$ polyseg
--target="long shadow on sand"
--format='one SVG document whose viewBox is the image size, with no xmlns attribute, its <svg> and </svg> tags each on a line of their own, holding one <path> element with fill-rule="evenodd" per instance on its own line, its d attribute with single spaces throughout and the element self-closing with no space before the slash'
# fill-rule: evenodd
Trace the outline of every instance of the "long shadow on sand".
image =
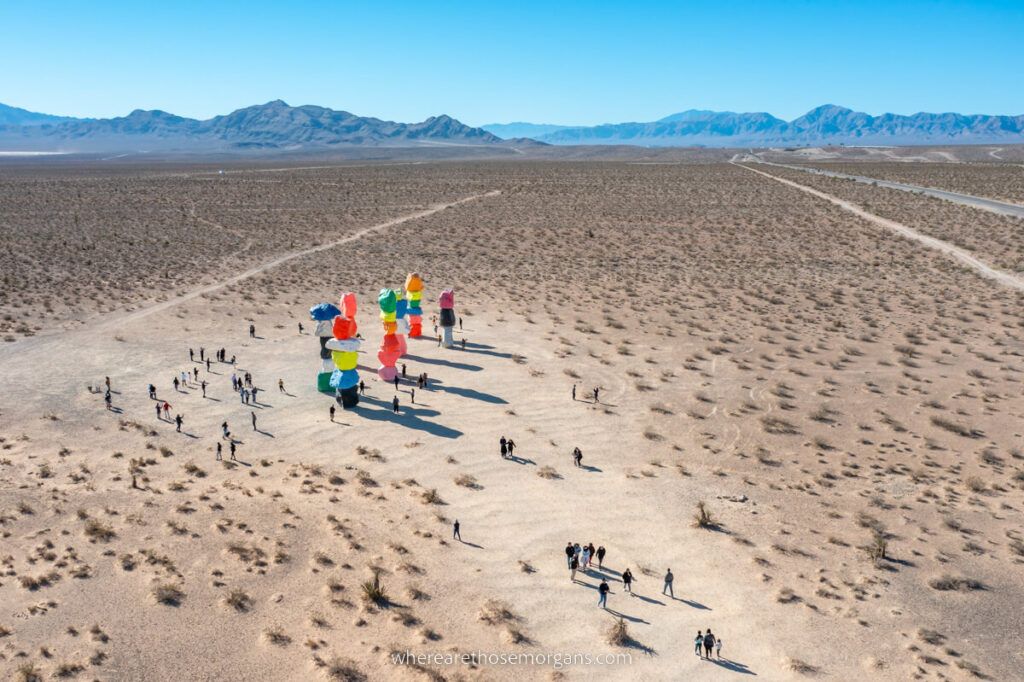
<svg viewBox="0 0 1024 682">
<path fill-rule="evenodd" d="M 464 348 L 461 349 L 462 352 L 480 354 L 506 359 L 512 358 L 512 354 L 498 351 L 490 350 L 493 346 L 471 343 L 467 342 Z"/>
<path fill-rule="evenodd" d="M 350 410 L 354 413 L 369 420 L 394 422 L 411 429 L 423 431 L 439 437 L 454 439 L 462 436 L 463 432 L 444 425 L 424 420 L 423 416 L 436 416 L 440 414 L 437 410 L 418 409 L 410 406 L 404 406 L 398 414 L 393 412 L 390 401 L 385 401 L 367 396 L 361 396 L 359 404 Z M 366 403 L 377 406 L 383 409 L 368 409 L 364 407 Z"/>
<path fill-rule="evenodd" d="M 726 659 L 703 659 L 709 662 L 731 671 L 743 674 L 757 676 L 755 672 L 751 670 L 744 664 Z"/>
<path fill-rule="evenodd" d="M 435 358 L 429 358 L 410 354 L 402 357 L 412 362 L 416 362 L 431 365 L 438 365 L 460 370 L 470 371 L 475 372 L 480 371 L 484 368 L 478 365 L 457 362 Z"/>
<path fill-rule="evenodd" d="M 435 379 L 431 381 L 431 390 L 449 393 L 460 397 L 472 399 L 494 404 L 508 404 L 506 400 L 498 396 L 488 393 L 466 388 L 451 386 L 445 386 L 442 381 Z"/>
</svg>

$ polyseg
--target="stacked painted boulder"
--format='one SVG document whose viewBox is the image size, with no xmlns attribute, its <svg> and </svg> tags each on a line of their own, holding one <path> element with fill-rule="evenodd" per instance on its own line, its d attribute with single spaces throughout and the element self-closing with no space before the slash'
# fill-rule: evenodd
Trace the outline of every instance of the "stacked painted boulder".
<svg viewBox="0 0 1024 682">
<path fill-rule="evenodd" d="M 378 299 L 380 314 L 384 330 L 384 335 L 378 355 L 381 365 L 378 369 L 378 376 L 385 381 L 393 381 L 397 375 L 395 364 L 401 355 L 400 343 L 396 335 L 397 327 L 397 295 L 393 289 L 381 289 Z"/>
<path fill-rule="evenodd" d="M 416 273 L 410 273 L 407 277 L 405 284 L 406 297 L 408 302 L 407 315 L 409 326 L 409 330 L 408 334 L 410 338 L 417 338 L 421 336 L 422 332 L 422 316 L 421 301 L 423 289 L 423 283 L 421 277 Z"/>
<path fill-rule="evenodd" d="M 442 329 L 442 345 L 446 348 L 451 348 L 454 342 L 453 337 L 453 330 L 455 325 L 456 317 L 454 311 L 454 291 L 451 289 L 445 289 L 440 295 L 438 300 L 440 311 L 440 325 Z"/>
<path fill-rule="evenodd" d="M 395 335 L 398 341 L 400 357 L 406 355 L 408 351 L 406 337 L 410 330 L 409 323 L 407 317 L 408 302 L 401 290 L 395 290 L 396 300 L 396 320 L 397 326 Z"/>
<path fill-rule="evenodd" d="M 339 308 L 329 303 L 321 303 L 310 308 L 310 317 L 316 324 L 313 333 L 319 338 L 321 363 L 317 376 L 317 390 L 323 392 L 334 392 L 329 383 L 334 369 L 331 351 L 326 347 L 327 342 L 333 337 L 332 322 L 341 312 Z"/>
<path fill-rule="evenodd" d="M 357 327 L 355 319 L 357 306 L 355 294 L 349 292 L 342 296 L 342 312 L 333 319 L 331 327 L 333 337 L 326 342 L 325 347 L 331 354 L 331 359 L 334 369 L 330 377 L 329 386 L 336 391 L 337 399 L 344 409 L 353 407 L 359 403 L 358 390 L 359 377 L 356 368 L 358 361 L 358 351 L 362 341 L 356 337 Z"/>
</svg>

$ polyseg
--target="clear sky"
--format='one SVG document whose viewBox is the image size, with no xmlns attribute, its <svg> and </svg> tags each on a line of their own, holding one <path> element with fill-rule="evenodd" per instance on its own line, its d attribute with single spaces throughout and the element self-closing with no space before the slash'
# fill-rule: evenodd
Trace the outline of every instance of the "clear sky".
<svg viewBox="0 0 1024 682">
<path fill-rule="evenodd" d="M 835 103 L 871 113 L 933 111 L 1024 115 L 1024 0 L 761 1 L 629 2 L 515 1 L 322 2 L 101 0 L 0 0 L 0 102 L 46 113 L 95 117 L 123 115 L 136 108 L 160 109 L 199 119 L 279 98 L 291 104 L 317 104 L 397 121 L 416 121 L 444 112 L 472 125 L 516 121 L 574 124 L 651 120 L 689 108 L 769 112 L 789 120 L 820 104 Z"/>
</svg>

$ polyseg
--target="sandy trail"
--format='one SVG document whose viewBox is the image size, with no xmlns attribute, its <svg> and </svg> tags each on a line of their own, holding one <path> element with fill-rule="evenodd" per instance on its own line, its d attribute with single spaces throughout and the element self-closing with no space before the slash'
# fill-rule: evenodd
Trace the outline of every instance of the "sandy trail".
<svg viewBox="0 0 1024 682">
<path fill-rule="evenodd" d="M 407 222 L 418 220 L 457 206 L 480 199 L 499 195 L 502 190 L 492 190 L 484 193 L 468 196 L 449 203 L 436 204 L 426 209 L 394 218 L 387 221 L 363 228 L 345 237 L 312 247 L 285 253 L 271 260 L 224 279 L 137 309 L 99 318 L 96 322 L 76 329 L 75 333 L 85 332 L 94 333 L 112 329 L 173 307 L 261 274 L 292 260 L 330 249 Z M 0 357 L 23 352 L 29 347 L 38 348 L 67 337 L 68 332 L 54 332 L 39 335 L 0 347 Z M 212 225 L 226 229 L 215 223 L 199 219 Z"/>
<path fill-rule="evenodd" d="M 893 231 L 905 237 L 915 240 L 950 256 L 979 274 L 1003 285 L 1024 292 L 1024 279 L 1015 275 L 992 267 L 974 256 L 966 250 L 946 242 L 921 233 L 900 223 L 870 213 L 856 205 L 815 189 L 733 162 L 740 167 L 825 200 L 864 219 Z"/>
<path fill-rule="evenodd" d="M 751 159 L 760 164 L 790 169 L 835 178 L 853 180 L 861 183 L 874 185 L 897 190 L 921 194 L 998 214 L 1024 219 L 1024 206 L 987 198 L 947 191 L 941 189 L 895 182 L 863 176 L 850 175 L 842 173 L 814 168 L 763 161 L 759 156 L 753 155 Z M 736 157 L 733 157 L 732 163 L 736 163 Z"/>
</svg>

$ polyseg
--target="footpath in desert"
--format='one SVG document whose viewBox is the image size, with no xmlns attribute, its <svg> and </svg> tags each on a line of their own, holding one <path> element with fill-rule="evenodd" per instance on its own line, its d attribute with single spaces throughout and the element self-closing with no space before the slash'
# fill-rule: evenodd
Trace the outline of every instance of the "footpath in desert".
<svg viewBox="0 0 1024 682">
<path fill-rule="evenodd" d="M 1021 679 L 1024 602 L 1024 465 L 1022 373 L 1022 221 L 928 197 L 728 157 L 694 162 L 562 161 L 403 163 L 297 168 L 9 163 L 0 174 L 0 534 L 0 678 L 19 680 L 462 680 Z M 315 385 L 322 358 L 309 307 L 325 302 L 340 306 L 343 291 L 357 295 L 359 405 L 347 410 Z M 398 386 L 377 377 L 381 288 L 398 290 L 413 271 L 423 279 L 423 333 L 396 362 Z M 934 185 L 1019 203 L 1019 176 L 990 164 L 902 162 L 884 173 L 924 186 L 939 165 Z M 453 347 L 439 345 L 433 322 L 442 290 L 455 291 Z M 886 226 L 886 220 L 964 250 L 1002 278 Z M 601 565 L 569 570 L 566 543 L 606 548 Z M 230 379 L 249 373 L 259 392 L 245 404 Z M 711 630 L 723 646 L 695 656 L 694 635 Z M 822 198 L 823 194 L 858 207 L 880 222 Z M 828 167 L 827 159 L 785 159 L 774 160 Z M 511 456 L 499 452 L 502 437 L 516 442 Z"/>
</svg>

